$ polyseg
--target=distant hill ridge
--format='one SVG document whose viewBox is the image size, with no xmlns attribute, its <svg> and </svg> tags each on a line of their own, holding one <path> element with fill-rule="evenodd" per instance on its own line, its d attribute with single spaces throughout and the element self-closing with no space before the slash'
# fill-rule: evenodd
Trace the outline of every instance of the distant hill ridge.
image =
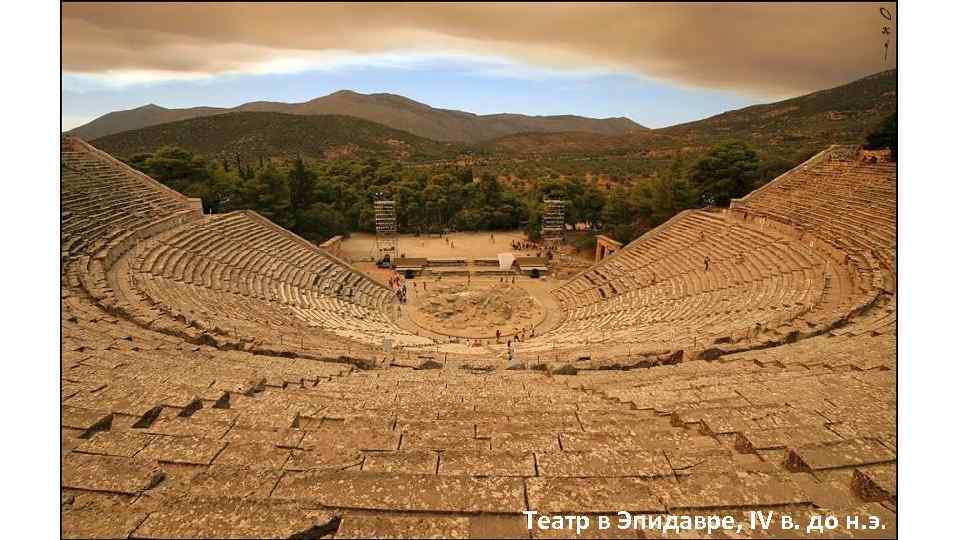
<svg viewBox="0 0 960 540">
<path fill-rule="evenodd" d="M 519 133 L 484 142 L 479 146 L 499 155 L 609 155 L 643 150 L 655 154 L 682 149 L 699 154 L 716 144 L 732 140 L 744 141 L 767 155 L 790 159 L 809 155 L 831 144 L 859 144 L 886 117 L 897 110 L 897 70 L 888 70 L 836 87 L 773 103 L 755 105 L 719 114 L 700 120 L 657 129 L 614 135 L 587 133 Z"/>
<path fill-rule="evenodd" d="M 696 121 L 653 130 L 640 127 L 625 119 L 620 133 L 592 133 L 578 123 L 599 121 L 573 116 L 535 117 L 507 114 L 481 116 L 466 112 L 436 109 L 401 96 L 389 94 L 362 95 L 347 90 L 300 104 L 253 102 L 234 109 L 200 108 L 172 110 L 153 105 L 100 117 L 103 123 L 116 125 L 116 114 L 137 113 L 142 118 L 172 118 L 159 124 L 97 138 L 94 145 L 121 156 L 154 151 L 163 145 L 176 145 L 201 154 L 279 156 L 297 153 L 316 158 L 369 154 L 382 155 L 410 161 L 447 160 L 463 154 L 498 159 L 579 158 L 613 156 L 633 156 L 648 159 L 667 159 L 679 150 L 694 158 L 718 143 L 733 140 L 745 141 L 766 156 L 796 162 L 831 144 L 858 144 L 897 108 L 897 71 L 889 70 L 837 87 L 769 104 L 754 105 Z M 496 129 L 507 133 L 477 142 L 450 141 L 421 135 L 397 125 L 416 123 L 425 118 L 420 124 L 449 133 L 463 130 L 462 138 L 473 132 L 469 126 L 495 121 Z M 390 124 L 359 118 L 360 111 L 390 117 Z M 606 119 L 608 129 L 616 129 L 618 119 Z M 311 113 L 318 110 L 340 110 L 343 114 Z M 528 123 L 538 119 L 540 130 L 530 130 Z M 560 130 L 564 122 L 575 126 Z"/>
<path fill-rule="evenodd" d="M 456 110 L 435 108 L 405 97 L 388 93 L 362 94 L 346 89 L 302 103 L 291 103 L 260 101 L 246 103 L 233 108 L 197 107 L 182 109 L 169 109 L 152 104 L 129 110 L 112 112 L 71 130 L 67 134 L 90 140 L 122 132 L 170 122 L 231 112 L 274 112 L 302 115 L 340 115 L 353 116 L 434 140 L 473 143 L 522 132 L 561 132 L 578 131 L 609 135 L 619 135 L 648 129 L 625 117 L 597 119 L 571 115 L 549 116 L 531 116 L 520 114 L 500 114 L 482 115 Z"/>
<path fill-rule="evenodd" d="M 463 152 L 464 144 L 436 141 L 355 117 L 340 115 L 302 115 L 276 112 L 238 111 L 185 119 L 114 134 L 99 138 L 93 142 L 96 147 L 119 157 L 128 158 L 139 153 L 148 153 L 168 145 L 177 146 L 198 154 L 231 159 L 238 154 L 244 158 L 302 155 L 306 157 L 325 159 L 340 157 L 382 156 L 405 161 L 417 161 L 449 159 Z"/>
<path fill-rule="evenodd" d="M 701 120 L 658 129 L 654 132 L 676 138 L 683 143 L 710 144 L 724 140 L 737 139 L 765 149 L 772 154 L 783 154 L 798 149 L 808 152 L 813 152 L 830 144 L 850 144 L 861 143 L 866 135 L 875 129 L 884 118 L 897 110 L 897 70 L 888 70 L 836 87 L 769 104 L 761 104 L 723 113 Z"/>
</svg>

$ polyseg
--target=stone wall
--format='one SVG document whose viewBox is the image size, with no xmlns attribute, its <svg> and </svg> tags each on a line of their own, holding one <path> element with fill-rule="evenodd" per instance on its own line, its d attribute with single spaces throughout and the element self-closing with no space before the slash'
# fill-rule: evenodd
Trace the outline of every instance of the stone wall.
<svg viewBox="0 0 960 540">
<path fill-rule="evenodd" d="M 331 238 L 325 242 L 319 245 L 320 248 L 337 257 L 342 257 L 342 250 L 343 236 L 338 235 Z"/>
<path fill-rule="evenodd" d="M 596 249 L 595 264 L 600 262 L 605 258 L 620 250 L 623 246 L 623 244 L 604 235 L 597 235 L 596 240 Z"/>
</svg>

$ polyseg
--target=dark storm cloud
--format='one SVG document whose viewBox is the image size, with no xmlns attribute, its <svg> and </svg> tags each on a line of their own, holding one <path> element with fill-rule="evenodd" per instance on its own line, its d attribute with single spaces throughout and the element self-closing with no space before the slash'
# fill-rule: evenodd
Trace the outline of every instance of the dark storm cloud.
<svg viewBox="0 0 960 540">
<path fill-rule="evenodd" d="M 395 51 L 501 56 L 552 68 L 620 70 L 689 85 L 772 94 L 799 93 L 839 84 L 894 66 L 896 39 L 891 39 L 890 59 L 883 63 L 883 25 L 896 26 L 880 17 L 880 6 L 896 15 L 894 4 L 598 4 L 578 4 L 134 4 L 63 4 L 63 69 L 81 74 L 135 71 L 199 74 L 252 71 L 277 58 L 310 58 L 321 52 L 377 53 Z"/>
</svg>

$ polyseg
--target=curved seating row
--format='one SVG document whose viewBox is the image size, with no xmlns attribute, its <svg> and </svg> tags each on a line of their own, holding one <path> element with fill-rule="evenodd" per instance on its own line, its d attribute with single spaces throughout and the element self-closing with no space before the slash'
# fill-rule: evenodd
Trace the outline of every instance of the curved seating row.
<svg viewBox="0 0 960 540">
<path fill-rule="evenodd" d="M 431 340 L 416 336 L 396 326 L 385 314 L 392 308 L 392 293 L 363 275 L 347 267 L 315 247 L 281 230 L 250 212 L 236 212 L 210 218 L 163 234 L 139 245 L 129 267 L 135 287 L 146 295 L 151 303 L 192 320 L 202 320 L 206 326 L 225 330 L 247 328 L 247 335 L 269 335 L 281 331 L 311 341 L 311 329 L 319 328 L 346 338 L 370 344 L 381 344 L 384 337 L 392 338 L 397 345 L 429 344 Z"/>
<path fill-rule="evenodd" d="M 778 528 L 783 513 L 799 524 L 827 514 L 879 518 L 885 526 L 869 535 L 896 538 L 896 295 L 881 293 L 870 308 L 846 324 L 792 344 L 728 354 L 719 361 L 696 360 L 631 370 L 582 370 L 574 375 L 536 371 L 383 368 L 369 371 L 306 357 L 255 354 L 182 338 L 196 318 L 246 336 L 310 327 L 316 340 L 369 341 L 388 325 L 389 290 L 371 286 L 347 268 L 248 213 L 202 218 L 175 198 L 157 201 L 154 212 L 128 217 L 118 205 L 101 217 L 68 199 L 66 219 L 110 223 L 97 229 L 71 221 L 62 284 L 61 429 L 61 522 L 64 537 L 100 538 L 529 537 L 524 511 L 556 514 L 730 514 L 745 522 L 749 512 L 763 507 L 773 511 L 771 537 L 796 535 Z M 864 294 L 859 275 L 820 245 L 752 220 L 723 220 L 713 213 L 689 212 L 560 288 L 571 350 L 584 350 L 575 340 L 599 327 L 606 347 L 642 332 L 646 344 L 667 347 L 695 333 L 723 338 L 738 320 L 764 320 L 773 331 L 829 320 Z M 103 237 L 122 227 L 138 233 Z"/>
<path fill-rule="evenodd" d="M 639 354 L 681 350 L 700 351 L 722 344 L 729 348 L 766 346 L 820 334 L 856 320 L 895 293 L 895 244 L 896 170 L 894 164 L 861 162 L 853 149 L 834 146 L 744 198 L 735 200 L 728 211 L 685 211 L 554 290 L 566 317 L 558 327 L 520 345 L 519 354 L 524 360 L 559 350 L 583 357 L 616 356 L 631 351 Z"/>
<path fill-rule="evenodd" d="M 850 258 L 858 273 L 866 280 L 877 280 L 877 285 L 892 293 L 894 287 L 896 243 L 896 205 L 897 197 L 896 164 L 887 162 L 873 163 L 859 159 L 856 151 L 848 147 L 836 146 L 828 149 L 781 177 L 744 198 L 731 202 L 731 214 L 737 218 L 754 221 L 765 218 L 775 220 L 814 238 Z"/>
<path fill-rule="evenodd" d="M 372 536 L 521 537 L 527 532 L 523 511 L 615 513 L 624 509 L 672 514 L 718 511 L 737 514 L 767 506 L 802 521 L 828 512 L 881 518 L 886 528 L 871 535 L 896 537 L 895 364 L 890 337 L 816 337 L 790 345 L 745 353 L 724 362 L 693 361 L 632 371 L 589 371 L 571 375 L 501 370 L 480 374 L 457 369 L 356 371 L 345 365 L 195 347 L 108 316 L 95 306 L 70 297 L 65 303 L 61 406 L 63 529 L 69 537 L 287 537 L 324 528 L 347 538 Z"/>
<path fill-rule="evenodd" d="M 392 307 L 392 293 L 332 256 L 250 211 L 204 218 L 197 200 L 186 198 L 76 138 L 61 139 L 61 263 L 66 284 L 86 293 L 103 308 L 150 328 L 170 333 L 194 342 L 205 340 L 224 347 L 280 351 L 324 356 L 339 355 L 382 356 L 383 338 L 390 338 L 395 345 L 425 347 L 433 342 L 395 326 L 387 315 Z"/>
</svg>

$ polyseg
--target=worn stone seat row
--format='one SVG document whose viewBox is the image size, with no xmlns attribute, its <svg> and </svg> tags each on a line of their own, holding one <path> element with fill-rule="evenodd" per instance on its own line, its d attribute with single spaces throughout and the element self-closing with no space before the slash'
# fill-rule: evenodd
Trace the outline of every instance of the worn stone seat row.
<svg viewBox="0 0 960 540">
<path fill-rule="evenodd" d="M 103 307 L 140 324 L 200 343 L 208 333 L 216 346 L 266 348 L 299 351 L 306 350 L 319 355 L 357 354 L 375 356 L 373 346 L 379 346 L 386 336 L 399 345 L 422 346 L 433 341 L 416 336 L 394 325 L 386 315 L 393 300 L 393 293 L 303 240 L 248 212 L 238 212 L 222 216 L 202 217 L 190 201 L 79 140 L 64 137 L 61 144 L 62 200 L 62 268 L 67 282 L 83 290 Z"/>
<path fill-rule="evenodd" d="M 821 337 L 717 363 L 700 361 L 633 371 L 598 371 L 569 376 L 532 372 L 411 371 L 398 369 L 357 372 L 344 365 L 273 358 L 201 347 L 183 349 L 171 338 L 98 313 L 97 308 L 71 297 L 64 321 L 68 354 L 63 358 L 64 522 L 70 532 L 111 530 L 122 536 L 195 536 L 228 535 L 272 537 L 325 526 L 340 536 L 379 535 L 399 530 L 418 537 L 433 529 L 468 537 L 486 537 L 497 530 L 526 535 L 521 511 L 608 513 L 624 510 L 660 513 L 776 507 L 793 515 L 828 511 L 879 515 L 895 532 L 895 502 L 894 363 L 833 362 L 842 349 L 878 359 L 888 356 L 893 343 L 879 337 Z M 807 357 L 810 366 L 783 362 Z M 141 351 L 122 351 L 122 343 Z"/>
<path fill-rule="evenodd" d="M 135 288 L 146 294 L 152 304 L 223 329 L 244 330 L 248 335 L 276 341 L 276 331 L 299 334 L 309 341 L 312 328 L 318 327 L 346 338 L 372 344 L 380 344 L 384 337 L 392 337 L 397 344 L 429 344 L 431 340 L 413 335 L 395 325 L 385 314 L 393 299 L 390 291 L 324 255 L 317 249 L 278 233 L 274 228 L 245 213 L 239 212 L 213 218 L 162 234 L 141 246 L 129 266 Z M 263 326 L 265 331 L 257 332 L 256 326 Z"/>
<path fill-rule="evenodd" d="M 563 306 L 564 320 L 559 326 L 518 347 L 522 359 L 540 358 L 545 352 L 567 351 L 565 356 L 622 357 L 625 353 L 701 349 L 715 343 L 731 343 L 740 348 L 803 339 L 855 323 L 861 317 L 875 322 L 859 331 L 882 333 L 893 324 L 889 309 L 882 308 L 895 293 L 895 244 L 896 166 L 859 162 L 851 153 L 833 146 L 797 168 L 733 204 L 724 212 L 693 211 L 680 214 L 553 291 Z"/>
</svg>

